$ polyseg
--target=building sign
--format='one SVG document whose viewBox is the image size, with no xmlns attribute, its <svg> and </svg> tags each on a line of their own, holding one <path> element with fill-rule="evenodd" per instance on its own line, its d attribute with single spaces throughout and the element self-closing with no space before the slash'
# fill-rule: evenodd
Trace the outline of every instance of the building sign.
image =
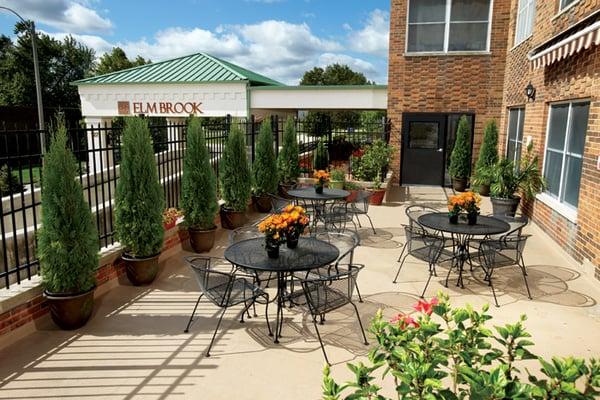
<svg viewBox="0 0 600 400">
<path fill-rule="evenodd" d="M 119 115 L 142 114 L 183 114 L 187 115 L 194 114 L 201 114 L 203 113 L 200 107 L 202 103 L 200 102 L 134 102 L 122 101 L 118 101 L 117 106 Z"/>
</svg>

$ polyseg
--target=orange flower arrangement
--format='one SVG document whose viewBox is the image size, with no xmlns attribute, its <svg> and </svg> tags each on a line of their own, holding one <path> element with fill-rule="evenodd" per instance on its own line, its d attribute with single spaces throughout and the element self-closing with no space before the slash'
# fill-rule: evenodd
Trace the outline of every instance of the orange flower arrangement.
<svg viewBox="0 0 600 400">
<path fill-rule="evenodd" d="M 479 195 L 473 192 L 469 191 L 450 197 L 448 203 L 448 207 L 449 213 L 454 215 L 458 214 L 461 210 L 465 210 L 469 214 L 478 214 L 480 207 L 481 199 Z"/>
<path fill-rule="evenodd" d="M 304 209 L 301 206 L 287 205 L 281 214 L 273 214 L 268 217 L 259 224 L 258 228 L 260 232 L 264 233 L 267 239 L 273 242 L 280 243 L 285 241 L 286 236 L 294 234 L 301 234 L 309 223 L 309 219 Z"/>
<path fill-rule="evenodd" d="M 324 185 L 325 183 L 329 181 L 330 177 L 329 173 L 323 170 L 317 170 L 319 171 L 314 171 L 313 178 L 314 178 L 316 182 L 315 183 L 320 185 Z"/>
<path fill-rule="evenodd" d="M 163 219 L 163 225 L 166 227 L 170 227 L 174 226 L 178 218 L 182 216 L 183 215 L 181 211 L 175 208 L 171 207 L 164 210 L 162 215 Z"/>
</svg>

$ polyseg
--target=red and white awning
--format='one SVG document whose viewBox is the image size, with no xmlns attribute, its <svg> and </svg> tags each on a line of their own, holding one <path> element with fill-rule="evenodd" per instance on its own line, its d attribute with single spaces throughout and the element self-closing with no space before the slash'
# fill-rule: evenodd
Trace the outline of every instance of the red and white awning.
<svg viewBox="0 0 600 400">
<path fill-rule="evenodd" d="M 600 45 L 600 20 L 594 23 L 541 51 L 528 56 L 534 69 L 544 67 L 573 55 L 594 45 Z"/>
</svg>

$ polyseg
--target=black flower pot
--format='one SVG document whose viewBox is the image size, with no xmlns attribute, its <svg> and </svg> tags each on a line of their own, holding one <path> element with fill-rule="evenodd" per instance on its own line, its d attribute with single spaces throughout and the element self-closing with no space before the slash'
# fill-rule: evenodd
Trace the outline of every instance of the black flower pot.
<svg viewBox="0 0 600 400">
<path fill-rule="evenodd" d="M 277 243 L 266 242 L 266 246 L 265 247 L 269 258 L 275 259 L 279 257 L 279 244 Z"/>
<path fill-rule="evenodd" d="M 323 186 L 321 185 L 315 185 L 315 192 L 318 194 L 322 194 L 323 192 Z"/>
<path fill-rule="evenodd" d="M 457 224 L 458 222 L 458 214 L 449 214 L 449 223 L 452 224 Z"/>
<path fill-rule="evenodd" d="M 516 196 L 513 198 L 501 198 L 491 197 L 492 208 L 493 210 L 493 215 L 500 216 L 509 216 L 514 217 L 519 205 L 520 201 L 520 197 Z"/>
<path fill-rule="evenodd" d="M 299 240 L 299 236 L 297 233 L 293 233 L 286 236 L 286 243 L 287 247 L 291 249 L 295 249 L 298 245 Z"/>
<path fill-rule="evenodd" d="M 477 218 L 478 214 L 476 213 L 469 213 L 471 214 L 467 214 L 467 221 L 468 225 L 476 225 L 477 222 Z"/>
</svg>

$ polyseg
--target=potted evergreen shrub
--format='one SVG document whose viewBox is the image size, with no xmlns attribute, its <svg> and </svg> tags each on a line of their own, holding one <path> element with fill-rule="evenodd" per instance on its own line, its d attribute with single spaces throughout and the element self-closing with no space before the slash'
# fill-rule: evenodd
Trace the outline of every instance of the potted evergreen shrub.
<svg viewBox="0 0 600 400">
<path fill-rule="evenodd" d="M 271 199 L 268 194 L 275 194 L 278 188 L 277 163 L 273 147 L 273 133 L 271 127 L 270 119 L 265 119 L 261 125 L 256 148 L 256 155 L 253 167 L 254 189 L 252 199 L 255 207 L 260 213 L 265 213 L 271 211 Z"/>
<path fill-rule="evenodd" d="M 491 181 L 493 177 L 493 167 L 498 160 L 498 152 L 497 148 L 498 140 L 498 133 L 496 123 L 494 120 L 490 120 L 486 125 L 484 131 L 484 135 L 482 144 L 476 164 L 475 169 L 475 173 L 472 179 L 473 185 L 478 187 L 479 193 L 484 196 L 489 196 Z"/>
<path fill-rule="evenodd" d="M 293 118 L 289 117 L 286 121 L 284 128 L 282 141 L 283 143 L 277 159 L 277 164 L 278 174 L 280 181 L 280 193 L 283 195 L 287 195 L 287 191 L 295 185 L 300 174 L 299 151 L 296 132 Z"/>
<path fill-rule="evenodd" d="M 450 160 L 449 173 L 451 177 L 454 190 L 461 192 L 465 191 L 467 186 L 467 179 L 470 175 L 471 159 L 471 144 L 469 123 L 466 116 L 462 116 L 459 121 L 457 129 L 456 140 L 452 151 Z"/>
<path fill-rule="evenodd" d="M 164 230 L 162 223 L 162 214 L 164 207 L 164 194 L 159 180 L 151 136 L 146 119 L 138 117 L 126 118 L 122 136 L 120 174 L 115 193 L 115 225 L 117 237 L 125 249 L 122 258 L 125 262 L 127 275 L 132 284 L 137 285 L 149 284 L 154 280 L 158 272 L 158 258 L 163 245 Z"/>
<path fill-rule="evenodd" d="M 320 138 L 317 145 L 314 155 L 313 162 L 313 166 L 314 170 L 327 170 L 329 166 L 329 160 L 328 153 L 322 138 Z"/>
<path fill-rule="evenodd" d="M 540 173 L 538 166 L 538 157 L 532 155 L 532 142 L 527 146 L 527 152 L 517 167 L 511 160 L 505 159 L 499 160 L 494 166 L 492 170 L 492 182 L 490 190 L 492 207 L 494 215 L 505 216 L 514 216 L 518 208 L 521 198 L 517 193 L 521 193 L 526 200 L 534 199 L 535 195 L 545 188 L 545 183 L 543 178 Z"/>
<path fill-rule="evenodd" d="M 330 172 L 330 176 L 329 187 L 333 189 L 342 189 L 344 188 L 345 178 L 345 172 L 343 168 L 339 167 L 337 168 L 333 168 Z"/>
<path fill-rule="evenodd" d="M 220 178 L 220 182 L 221 196 L 225 203 L 221 206 L 220 213 L 222 227 L 226 229 L 234 229 L 243 225 L 246 220 L 245 214 L 251 193 L 251 172 L 247 162 L 245 141 L 244 134 L 237 124 L 234 124 L 230 132 L 221 157 L 219 174 Z"/>
<path fill-rule="evenodd" d="M 78 175 L 78 167 L 74 156 L 67 146 L 67 133 L 63 121 L 59 120 L 51 127 L 52 137 L 50 147 L 44 158 L 42 186 L 42 227 L 38 234 L 38 252 L 44 295 L 48 301 L 52 319 L 61 329 L 76 329 L 84 325 L 89 319 L 92 313 L 94 300 L 95 274 L 98 264 L 98 236 L 89 207 L 84 198 Z"/>
<path fill-rule="evenodd" d="M 184 215 L 184 224 L 188 229 L 191 247 L 198 253 L 209 251 L 214 245 L 216 228 L 215 219 L 218 209 L 218 203 L 216 189 L 216 178 L 211 164 L 208 150 L 205 141 L 204 131 L 198 118 L 192 117 L 188 120 L 186 146 L 186 152 L 182 180 L 182 190 L 181 205 Z"/>
</svg>

